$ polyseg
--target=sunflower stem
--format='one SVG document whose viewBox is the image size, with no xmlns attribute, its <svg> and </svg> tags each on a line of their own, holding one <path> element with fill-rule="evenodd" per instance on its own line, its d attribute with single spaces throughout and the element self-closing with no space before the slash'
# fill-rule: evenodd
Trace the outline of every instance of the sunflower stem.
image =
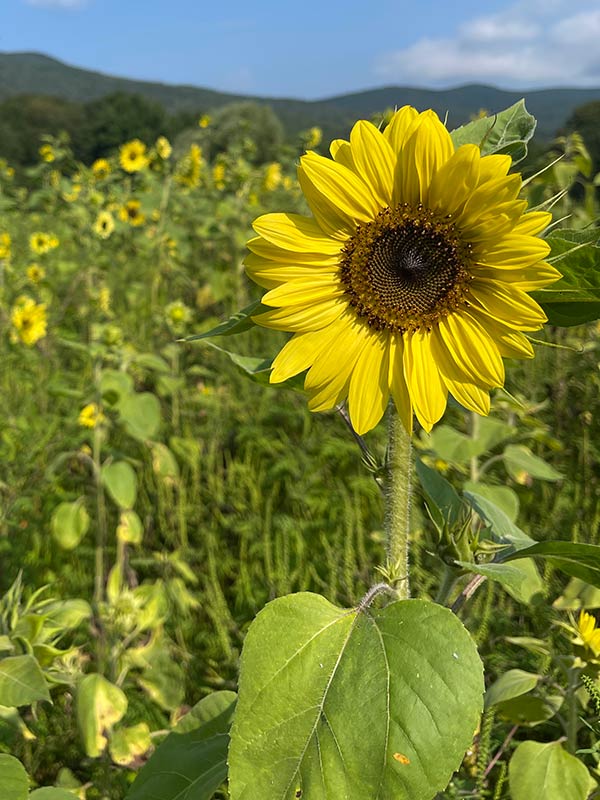
<svg viewBox="0 0 600 800">
<path fill-rule="evenodd" d="M 386 512 L 385 519 L 388 574 L 393 577 L 399 599 L 406 599 L 410 598 L 409 569 L 410 515 L 412 491 L 412 448 L 411 439 L 394 407 L 391 405 L 388 412 L 388 426 L 389 433 L 386 466 L 385 492 L 386 502 Z"/>
</svg>

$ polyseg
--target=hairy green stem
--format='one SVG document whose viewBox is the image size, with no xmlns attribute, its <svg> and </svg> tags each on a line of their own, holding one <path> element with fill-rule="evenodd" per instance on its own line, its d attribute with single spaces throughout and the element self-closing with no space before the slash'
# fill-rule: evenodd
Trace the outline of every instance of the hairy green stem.
<svg viewBox="0 0 600 800">
<path fill-rule="evenodd" d="M 386 515 L 385 519 L 387 554 L 387 569 L 394 582 L 400 599 L 410 598 L 409 571 L 410 514 L 412 490 L 412 453 L 411 438 L 405 429 L 394 407 L 390 405 L 389 414 L 389 435 L 386 468 L 385 493 L 386 501 Z"/>
</svg>

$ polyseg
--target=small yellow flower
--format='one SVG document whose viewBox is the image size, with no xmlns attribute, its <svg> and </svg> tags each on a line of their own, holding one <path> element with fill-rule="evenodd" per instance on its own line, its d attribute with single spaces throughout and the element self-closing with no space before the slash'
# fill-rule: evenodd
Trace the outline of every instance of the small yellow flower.
<svg viewBox="0 0 600 800">
<path fill-rule="evenodd" d="M 109 175 L 111 171 L 111 167 L 109 161 L 103 158 L 95 160 L 91 167 L 93 175 L 97 180 L 103 180 Z"/>
<path fill-rule="evenodd" d="M 45 336 L 47 327 L 46 308 L 45 304 L 37 304 L 31 297 L 25 296 L 21 296 L 16 301 L 11 313 L 11 321 L 17 338 L 27 345 L 32 346 L 39 340 Z"/>
<path fill-rule="evenodd" d="M 200 128 L 206 128 L 210 125 L 211 121 L 211 117 L 207 114 L 202 116 L 199 120 L 198 124 Z"/>
<path fill-rule="evenodd" d="M 119 208 L 118 215 L 120 220 L 136 227 L 142 225 L 145 221 L 145 216 L 140 209 L 141 205 L 140 201 L 136 200 L 129 200 L 124 205 Z"/>
<path fill-rule="evenodd" d="M 12 242 L 10 234 L 6 232 L 2 232 L 4 233 L 0 233 L 0 260 L 9 260 L 11 256 L 11 244 Z"/>
<path fill-rule="evenodd" d="M 78 418 L 78 422 L 81 427 L 94 428 L 103 423 L 106 419 L 97 403 L 88 403 L 80 412 Z"/>
<path fill-rule="evenodd" d="M 110 309 L 111 301 L 111 292 L 109 288 L 104 286 L 100 288 L 97 299 L 100 310 L 105 313 L 109 313 Z"/>
<path fill-rule="evenodd" d="M 201 173 L 202 161 L 202 151 L 200 146 L 194 143 L 190 147 L 188 154 L 178 163 L 175 174 L 175 178 L 178 183 L 189 188 L 193 188 L 199 185 Z"/>
<path fill-rule="evenodd" d="M 306 149 L 313 149 L 317 147 L 321 143 L 322 139 L 322 130 L 316 126 L 309 129 L 308 136 L 306 144 Z"/>
<path fill-rule="evenodd" d="M 172 147 L 168 139 L 164 136 L 159 136 L 156 141 L 155 145 L 156 151 L 158 155 L 161 159 L 165 160 L 169 158 L 172 152 Z"/>
<path fill-rule="evenodd" d="M 122 145 L 120 149 L 120 164 L 125 171 L 131 173 L 137 172 L 146 168 L 149 162 L 146 152 L 146 145 L 138 139 L 135 139 Z"/>
<path fill-rule="evenodd" d="M 50 163 L 54 161 L 56 157 L 52 145 L 48 144 L 43 144 L 39 149 L 39 154 L 43 161 L 47 163 Z"/>
<path fill-rule="evenodd" d="M 225 189 L 225 167 L 222 163 L 218 163 L 213 167 L 212 176 L 214 185 L 216 189 L 221 190 Z"/>
<path fill-rule="evenodd" d="M 596 658 L 600 655 L 600 631 L 596 626 L 596 621 L 593 616 L 582 610 L 580 613 L 577 625 L 578 638 L 574 640 L 576 644 L 581 644 L 593 653 Z"/>
<path fill-rule="evenodd" d="M 167 321 L 172 328 L 176 330 L 180 330 L 191 320 L 192 314 L 191 309 L 187 306 L 180 299 L 167 305 L 165 309 L 165 313 Z"/>
<path fill-rule="evenodd" d="M 44 254 L 59 246 L 59 240 L 55 235 L 37 231 L 31 234 L 29 241 L 30 250 L 39 255 Z"/>
<path fill-rule="evenodd" d="M 263 181 L 263 188 L 267 191 L 273 191 L 280 185 L 282 178 L 281 167 L 279 163 L 275 162 L 268 165 L 266 169 Z"/>
<path fill-rule="evenodd" d="M 81 192 L 82 186 L 78 183 L 73 183 L 71 190 L 72 191 L 63 193 L 63 197 L 65 201 L 71 203 L 77 201 Z"/>
<path fill-rule="evenodd" d="M 28 279 L 32 284 L 36 285 L 41 282 L 44 278 L 46 273 L 44 269 L 41 265 L 36 262 L 32 262 L 27 268 L 26 273 Z"/>
<path fill-rule="evenodd" d="M 101 211 L 98 215 L 94 223 L 93 228 L 94 232 L 100 237 L 104 239 L 108 239 L 114 230 L 115 224 L 114 219 L 111 213 L 107 211 Z"/>
</svg>

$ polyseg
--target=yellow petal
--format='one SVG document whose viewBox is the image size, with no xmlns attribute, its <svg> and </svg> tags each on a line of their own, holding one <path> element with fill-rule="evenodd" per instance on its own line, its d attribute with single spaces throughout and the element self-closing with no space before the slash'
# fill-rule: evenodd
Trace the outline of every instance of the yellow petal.
<svg viewBox="0 0 600 800">
<path fill-rule="evenodd" d="M 496 340 L 498 345 L 498 348 L 502 356 L 513 358 L 534 358 L 534 351 L 532 346 L 528 339 L 522 334 L 518 332 L 507 332 L 499 335 Z"/>
<path fill-rule="evenodd" d="M 252 317 L 257 324 L 277 330 L 296 332 L 312 331 L 321 329 L 330 324 L 342 314 L 347 307 L 347 301 L 334 298 L 307 306 L 292 306 L 288 308 L 280 308 L 265 312 Z"/>
<path fill-rule="evenodd" d="M 460 147 L 448 161 L 442 165 L 432 178 L 428 198 L 428 207 L 443 214 L 457 214 L 479 183 L 479 165 L 481 160 L 479 148 L 475 145 L 466 144 Z"/>
<path fill-rule="evenodd" d="M 363 434 L 375 427 L 384 414 L 389 397 L 388 370 L 389 349 L 387 345 L 388 335 L 377 332 L 368 332 L 365 338 L 351 375 L 348 396 L 348 411 L 353 426 L 357 433 Z"/>
<path fill-rule="evenodd" d="M 530 212 L 524 215 L 514 228 L 514 233 L 525 235 L 536 235 L 545 229 L 552 222 L 552 214 L 548 212 Z"/>
<path fill-rule="evenodd" d="M 253 224 L 254 230 L 263 238 L 280 248 L 298 253 L 311 253 L 321 255 L 334 255 L 340 252 L 340 243 L 325 235 L 322 229 L 314 219 L 297 214 L 285 213 L 270 213 L 258 217 Z"/>
<path fill-rule="evenodd" d="M 338 248 L 333 254 L 302 252 L 284 249 L 275 245 L 261 237 L 254 237 L 247 242 L 247 247 L 251 252 L 244 257 L 244 264 L 252 266 L 257 264 L 257 259 L 263 259 L 263 266 L 266 261 L 285 264 L 302 265 L 300 264 L 329 266 L 339 264 L 342 242 L 337 241 Z"/>
<path fill-rule="evenodd" d="M 350 139 L 353 160 L 356 170 L 366 184 L 370 186 L 381 207 L 388 207 L 391 202 L 396 157 L 390 145 L 381 132 L 370 122 L 363 120 L 356 123 L 352 129 Z"/>
<path fill-rule="evenodd" d="M 473 384 L 453 380 L 443 375 L 443 379 L 450 394 L 465 408 L 484 416 L 488 416 L 490 409 L 490 401 L 489 392 Z"/>
<path fill-rule="evenodd" d="M 381 209 L 372 192 L 356 174 L 346 167 L 328 158 L 313 153 L 309 153 L 302 157 L 298 173 L 299 181 L 308 204 L 318 223 L 325 232 L 337 238 L 344 238 L 355 232 L 358 223 L 371 221 Z"/>
<path fill-rule="evenodd" d="M 482 182 L 499 178 L 506 176 L 512 164 L 512 158 L 508 155 L 496 154 L 481 156 L 480 169 L 480 177 Z"/>
<path fill-rule="evenodd" d="M 543 240 L 533 236 L 516 234 L 513 229 L 511 233 L 501 238 L 498 242 L 487 247 L 478 253 L 478 263 L 489 266 L 511 269 L 533 264 L 544 259 L 550 253 L 550 246 Z"/>
<path fill-rule="evenodd" d="M 434 174 L 454 154 L 454 146 L 447 130 L 433 111 L 426 111 L 419 115 L 412 123 L 407 135 L 407 140 L 397 161 L 393 199 L 393 206 L 404 202 L 415 205 L 421 202 L 426 203 L 431 182 Z"/>
<path fill-rule="evenodd" d="M 262 301 L 264 305 L 278 307 L 308 305 L 343 295 L 345 291 L 337 276 L 324 274 L 305 278 L 285 283 L 272 289 L 263 296 Z"/>
<path fill-rule="evenodd" d="M 350 142 L 342 139 L 336 139 L 331 142 L 330 151 L 332 158 L 337 162 L 345 166 L 352 171 L 356 171 L 353 159 L 351 145 L 350 147 Z"/>
<path fill-rule="evenodd" d="M 487 315 L 509 327 L 518 330 L 538 330 L 547 319 L 542 309 L 529 295 L 515 287 L 495 281 L 476 277 L 470 284 L 470 297 L 472 308 L 480 320 L 482 315 Z"/>
<path fill-rule="evenodd" d="M 431 335 L 421 330 L 411 334 L 404 334 L 404 373 L 416 415 L 423 428 L 428 432 L 444 413 L 447 401 L 447 390 L 440 374 L 431 350 Z"/>
<path fill-rule="evenodd" d="M 308 369 L 319 356 L 323 349 L 327 348 L 338 333 L 337 322 L 322 330 L 295 334 L 284 346 L 274 359 L 270 376 L 270 383 L 280 383 Z"/>
<path fill-rule="evenodd" d="M 503 386 L 505 377 L 503 362 L 494 342 L 482 325 L 466 311 L 460 311 L 440 320 L 437 331 L 434 329 L 431 334 L 433 341 L 439 340 L 446 350 L 446 358 L 441 350 L 435 355 L 443 357 L 438 362 L 441 373 L 453 376 L 452 368 L 447 368 L 448 364 L 454 365 L 461 373 L 460 380 L 487 387 Z"/>
<path fill-rule="evenodd" d="M 543 261 L 523 268 L 508 268 L 492 266 L 488 267 L 477 265 L 471 270 L 474 276 L 510 283 L 518 284 L 518 288 L 526 292 L 534 291 L 557 281 L 563 276 L 551 265 Z"/>
<path fill-rule="evenodd" d="M 397 110 L 384 130 L 383 134 L 390 144 L 392 149 L 396 154 L 400 152 L 406 141 L 406 135 L 413 121 L 417 118 L 418 114 L 417 110 L 410 106 L 405 106 Z"/>
<path fill-rule="evenodd" d="M 305 388 L 309 394 L 309 408 L 314 411 L 320 411 L 332 408 L 347 397 L 351 375 L 360 352 L 364 341 L 364 332 L 360 323 L 351 322 L 351 317 L 349 312 L 344 319 L 344 326 L 340 325 L 335 340 L 331 342 L 330 346 L 322 350 L 305 377 Z"/>
</svg>

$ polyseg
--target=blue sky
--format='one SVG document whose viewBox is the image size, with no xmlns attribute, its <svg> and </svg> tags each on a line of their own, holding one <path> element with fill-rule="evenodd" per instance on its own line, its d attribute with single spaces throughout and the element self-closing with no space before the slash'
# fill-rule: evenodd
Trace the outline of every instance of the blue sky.
<svg viewBox="0 0 600 800">
<path fill-rule="evenodd" d="M 377 0 L 367 8 L 367 3 L 337 0 L 296 3 L 285 0 L 136 0 L 3 0 L 0 51 L 41 51 L 70 64 L 124 77 L 188 84 L 247 94 L 315 99 L 385 85 L 405 85 L 441 88 L 474 81 L 515 89 L 554 86 L 600 86 L 600 0 L 485 0 Z"/>
</svg>

